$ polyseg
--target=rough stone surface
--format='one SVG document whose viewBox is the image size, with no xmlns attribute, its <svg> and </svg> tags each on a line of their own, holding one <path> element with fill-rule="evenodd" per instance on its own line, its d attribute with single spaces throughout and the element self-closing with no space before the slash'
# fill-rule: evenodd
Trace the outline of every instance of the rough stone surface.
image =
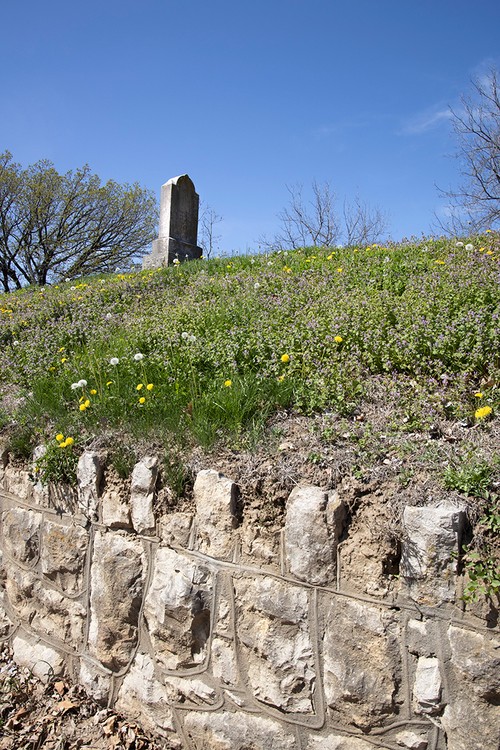
<svg viewBox="0 0 500 750">
<path fill-rule="evenodd" d="M 78 525 L 66 526 L 46 520 L 42 526 L 43 542 L 41 552 L 41 571 L 62 590 L 68 594 L 74 595 L 81 590 L 83 583 L 85 559 L 88 543 L 88 534 L 85 529 Z"/>
<path fill-rule="evenodd" d="M 28 667 L 38 678 L 45 682 L 64 673 L 64 660 L 62 655 L 52 648 L 44 644 L 30 641 L 18 636 L 13 639 L 12 646 L 15 660 L 19 665 Z"/>
<path fill-rule="evenodd" d="M 116 709 L 127 715 L 140 715 L 144 726 L 151 731 L 155 731 L 164 736 L 169 736 L 175 729 L 172 713 L 168 701 L 167 691 L 155 675 L 154 663 L 149 655 L 138 653 L 129 671 L 123 681 L 118 694 Z"/>
<path fill-rule="evenodd" d="M 132 523 L 130 511 L 130 501 L 128 495 L 125 495 L 121 487 L 112 486 L 105 488 L 101 500 L 102 523 L 110 529 L 115 529 L 132 530 Z"/>
<path fill-rule="evenodd" d="M 336 570 L 336 548 L 341 535 L 346 515 L 345 506 L 334 492 L 326 493 L 317 487 L 309 486 L 305 487 L 296 487 L 291 493 L 288 499 L 284 531 L 287 563 L 289 571 L 298 578 L 309 583 L 320 585 L 329 583 L 335 580 Z"/>
<path fill-rule="evenodd" d="M 2 530 L 4 541 L 4 548 L 6 553 L 17 561 L 26 565 L 32 565 L 37 562 L 40 550 L 40 529 L 42 517 L 41 514 L 20 508 L 11 508 L 2 515 Z"/>
<path fill-rule="evenodd" d="M 197 549 L 202 552 L 219 559 L 227 559 L 231 557 L 234 547 L 234 539 L 233 530 L 237 525 L 237 488 L 234 482 L 218 472 L 211 470 L 203 470 L 198 473 L 194 486 L 194 496 L 196 507 Z"/>
<path fill-rule="evenodd" d="M 90 451 L 86 451 L 80 456 L 77 467 L 78 499 L 79 507 L 85 515 L 89 518 L 97 520 L 97 511 L 100 488 L 103 472 L 103 467 L 98 454 Z"/>
<path fill-rule="evenodd" d="M 314 711 L 312 699 L 316 668 L 308 624 L 308 594 L 302 588 L 284 585 L 268 576 L 253 580 L 244 579 L 236 581 L 236 599 L 238 606 L 238 637 L 243 649 L 246 665 L 246 679 L 256 699 L 287 712 L 310 713 Z"/>
<path fill-rule="evenodd" d="M 187 557 L 168 548 L 161 548 L 156 551 L 152 580 L 144 605 L 144 614 L 159 663 L 168 669 L 175 669 L 203 662 L 207 654 L 207 641 L 209 637 L 213 581 L 212 576 L 206 568 L 195 563 Z"/>
<path fill-rule="evenodd" d="M 425 750 L 428 746 L 428 740 L 426 735 L 417 733 L 409 730 L 405 730 L 397 733 L 395 737 L 397 744 L 410 750 Z"/>
<path fill-rule="evenodd" d="M 399 626 L 395 614 L 385 609 L 348 599 L 334 598 L 327 615 L 324 643 L 324 684 L 326 697 L 335 723 L 340 723 L 340 719 L 362 728 L 379 724 L 394 712 L 397 686 L 400 680 Z"/>
<path fill-rule="evenodd" d="M 138 631 L 138 619 L 142 601 L 145 569 L 143 548 L 139 542 L 118 532 L 97 532 L 95 538 L 91 582 L 91 615 L 89 633 L 90 652 L 105 666 L 110 669 L 118 670 L 126 666 L 130 660 L 137 641 Z"/>
<path fill-rule="evenodd" d="M 185 730 L 197 750 L 299 750 L 293 733 L 284 729 L 282 725 L 268 718 L 264 718 L 240 712 L 231 713 L 225 711 L 214 714 L 187 712 L 184 723 Z"/>
<path fill-rule="evenodd" d="M 403 514 L 404 537 L 400 569 L 401 575 L 406 584 L 409 596 L 422 604 L 432 604 L 455 600 L 455 584 L 456 562 L 465 515 L 461 509 L 450 505 L 442 505 L 434 507 L 406 507 Z"/>
<path fill-rule="evenodd" d="M 450 625 L 448 633 L 451 650 L 453 667 L 461 684 L 466 684 L 478 697 L 483 698 L 491 702 L 500 701 L 500 640 L 496 638 L 488 638 L 481 634 Z"/>
<path fill-rule="evenodd" d="M 416 714 L 425 714 L 430 715 L 438 713 L 441 707 L 441 702 L 442 684 L 439 666 L 439 659 L 432 657 L 419 657 L 417 664 L 413 693 Z"/>
<path fill-rule="evenodd" d="M 177 546 L 184 547 L 188 546 L 193 518 L 192 514 L 184 512 L 175 512 L 162 518 L 160 525 L 160 535 L 164 543 L 169 546 L 173 547 Z"/>
<path fill-rule="evenodd" d="M 374 745 L 359 738 L 330 733 L 322 737 L 314 736 L 309 737 L 305 750 L 373 750 Z"/>
<path fill-rule="evenodd" d="M 145 457 L 135 465 L 132 475 L 130 502 L 131 516 L 133 527 L 137 533 L 144 534 L 153 534 L 155 530 L 155 519 L 153 511 L 153 505 L 158 473 L 158 461 L 157 457 Z"/>
</svg>

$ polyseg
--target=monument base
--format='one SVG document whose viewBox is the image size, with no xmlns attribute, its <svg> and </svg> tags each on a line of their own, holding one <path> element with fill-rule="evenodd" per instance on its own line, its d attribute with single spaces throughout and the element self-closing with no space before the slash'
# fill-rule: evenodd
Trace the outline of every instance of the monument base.
<svg viewBox="0 0 500 750">
<path fill-rule="evenodd" d="M 152 243 L 152 253 L 143 257 L 142 262 L 142 269 L 145 270 L 170 265 L 176 260 L 183 262 L 187 260 L 199 259 L 202 255 L 203 249 L 197 246 L 171 237 L 159 238 Z"/>
</svg>

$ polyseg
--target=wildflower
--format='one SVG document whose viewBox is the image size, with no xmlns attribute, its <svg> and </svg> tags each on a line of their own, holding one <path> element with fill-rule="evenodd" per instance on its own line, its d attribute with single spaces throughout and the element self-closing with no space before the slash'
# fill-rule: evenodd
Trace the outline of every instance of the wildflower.
<svg viewBox="0 0 500 750">
<path fill-rule="evenodd" d="M 181 338 L 185 340 L 187 340 L 189 336 L 189 334 L 185 331 L 184 330 L 181 334 Z"/>
<path fill-rule="evenodd" d="M 460 241 L 459 241 L 457 242 L 456 243 L 456 247 L 463 247 L 464 245 L 464 243 Z"/>
<path fill-rule="evenodd" d="M 108 386 L 108 387 L 112 384 L 114 383 L 112 382 L 114 381 L 110 380 L 106 382 L 106 386 Z"/>
<path fill-rule="evenodd" d="M 82 412 L 84 412 L 86 409 L 87 408 L 83 402 L 81 405 L 80 403 L 79 410 Z"/>
<path fill-rule="evenodd" d="M 189 341 L 190 343 L 194 343 L 196 342 L 196 338 L 195 336 L 191 334 L 189 337 Z"/>
<path fill-rule="evenodd" d="M 476 398 L 481 399 L 483 398 L 483 394 L 480 392 L 475 392 L 474 395 Z"/>
<path fill-rule="evenodd" d="M 255 282 L 254 285 L 254 289 L 256 290 L 260 288 L 260 284 L 259 282 Z"/>
<path fill-rule="evenodd" d="M 485 230 L 486 233 L 492 233 L 492 230 L 490 229 Z"/>
<path fill-rule="evenodd" d="M 179 259 L 177 258 L 176 257 L 173 261 L 174 266 L 175 265 L 179 265 L 180 263 Z"/>
<path fill-rule="evenodd" d="M 493 251 L 491 250 L 487 250 L 486 253 L 486 255 L 490 255 L 489 256 L 493 255 Z"/>
<path fill-rule="evenodd" d="M 71 446 L 74 442 L 74 438 L 72 437 L 67 437 L 65 442 L 67 446 Z"/>
<path fill-rule="evenodd" d="M 230 379 L 226 379 L 224 383 L 224 386 L 230 388 L 232 385 L 232 380 Z"/>
<path fill-rule="evenodd" d="M 281 362 L 285 363 L 285 364 L 289 362 L 290 360 L 290 356 L 286 353 L 281 356 Z"/>
<path fill-rule="evenodd" d="M 146 387 L 148 391 L 152 391 L 154 387 L 154 384 L 150 383 L 146 385 Z"/>
<path fill-rule="evenodd" d="M 71 384 L 71 389 L 74 390 L 78 389 L 80 387 L 80 383 L 79 382 L 75 382 Z"/>
<path fill-rule="evenodd" d="M 474 246 L 470 243 L 469 243 L 465 246 L 465 250 L 470 251 L 474 250 Z"/>
<path fill-rule="evenodd" d="M 139 398 L 139 404 L 143 405 L 147 399 L 143 396 Z"/>
<path fill-rule="evenodd" d="M 17 346 L 19 345 L 19 341 L 18 340 L 14 340 L 12 343 L 13 346 Z"/>
<path fill-rule="evenodd" d="M 58 446 L 59 449 L 63 449 L 66 448 L 67 444 L 66 441 L 62 441 L 64 442 L 60 442 Z"/>
<path fill-rule="evenodd" d="M 95 395 L 97 394 L 97 390 L 95 389 L 91 389 L 90 391 L 90 395 Z"/>
<path fill-rule="evenodd" d="M 88 399 L 84 401 L 84 404 L 86 408 L 89 408 L 91 403 Z"/>
<path fill-rule="evenodd" d="M 78 386 L 83 388 L 83 387 L 87 386 L 87 380 L 83 379 L 82 379 L 78 382 Z"/>
<path fill-rule="evenodd" d="M 340 335 L 336 335 L 334 338 L 334 340 L 336 343 L 340 343 L 344 340 L 343 339 Z"/>
<path fill-rule="evenodd" d="M 492 408 L 489 406 L 483 406 L 485 407 L 478 408 L 475 412 L 475 418 L 480 420 L 485 419 L 492 413 Z"/>
<path fill-rule="evenodd" d="M 64 358 L 60 358 L 62 359 L 60 360 L 63 365 L 67 360 L 67 358 L 66 357 L 62 357 Z"/>
<path fill-rule="evenodd" d="M 58 353 L 63 353 L 61 352 L 65 351 L 65 347 L 60 347 L 58 351 L 60 352 Z"/>
<path fill-rule="evenodd" d="M 445 261 L 441 259 L 436 259 L 435 262 L 435 264 L 445 264 Z"/>
<path fill-rule="evenodd" d="M 119 364 L 119 359 L 115 357 L 114 357 L 109 360 L 109 364 L 110 364 L 113 366 L 115 366 Z"/>
<path fill-rule="evenodd" d="M 277 382 L 283 382 L 285 378 L 285 375 L 281 375 L 277 377 Z"/>
<path fill-rule="evenodd" d="M 342 273 L 343 269 L 342 267 L 339 267 L 336 269 L 338 273 Z"/>
<path fill-rule="evenodd" d="M 137 361 L 141 361 L 144 357 L 145 356 L 141 353 L 136 353 L 134 356 L 134 360 Z"/>
<path fill-rule="evenodd" d="M 62 433 L 58 433 L 55 438 L 57 442 L 62 442 L 64 439 L 64 435 Z"/>
<path fill-rule="evenodd" d="M 140 383 L 136 386 L 136 390 L 139 391 L 143 388 L 143 383 Z"/>
</svg>

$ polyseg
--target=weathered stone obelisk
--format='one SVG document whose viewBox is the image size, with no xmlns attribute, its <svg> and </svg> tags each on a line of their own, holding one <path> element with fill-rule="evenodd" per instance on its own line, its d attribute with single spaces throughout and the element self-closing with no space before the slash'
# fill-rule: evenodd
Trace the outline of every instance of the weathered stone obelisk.
<svg viewBox="0 0 500 750">
<path fill-rule="evenodd" d="M 159 238 L 153 241 L 151 254 L 144 256 L 142 263 L 143 269 L 155 268 L 172 264 L 175 259 L 181 262 L 192 259 L 201 257 L 202 249 L 197 244 L 199 198 L 192 181 L 187 174 L 172 178 L 161 187 L 160 207 Z"/>
</svg>

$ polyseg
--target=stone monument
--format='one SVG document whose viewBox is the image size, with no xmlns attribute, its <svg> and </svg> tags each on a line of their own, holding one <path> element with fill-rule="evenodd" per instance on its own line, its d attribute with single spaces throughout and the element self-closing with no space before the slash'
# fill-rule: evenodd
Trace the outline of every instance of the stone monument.
<svg viewBox="0 0 500 750">
<path fill-rule="evenodd" d="M 158 239 L 153 241 L 152 253 L 144 256 L 142 263 L 143 269 L 157 268 L 171 264 L 176 260 L 180 262 L 201 257 L 202 249 L 197 244 L 199 197 L 189 176 L 185 174 L 170 179 L 161 187 L 160 208 L 159 235 Z"/>
</svg>

